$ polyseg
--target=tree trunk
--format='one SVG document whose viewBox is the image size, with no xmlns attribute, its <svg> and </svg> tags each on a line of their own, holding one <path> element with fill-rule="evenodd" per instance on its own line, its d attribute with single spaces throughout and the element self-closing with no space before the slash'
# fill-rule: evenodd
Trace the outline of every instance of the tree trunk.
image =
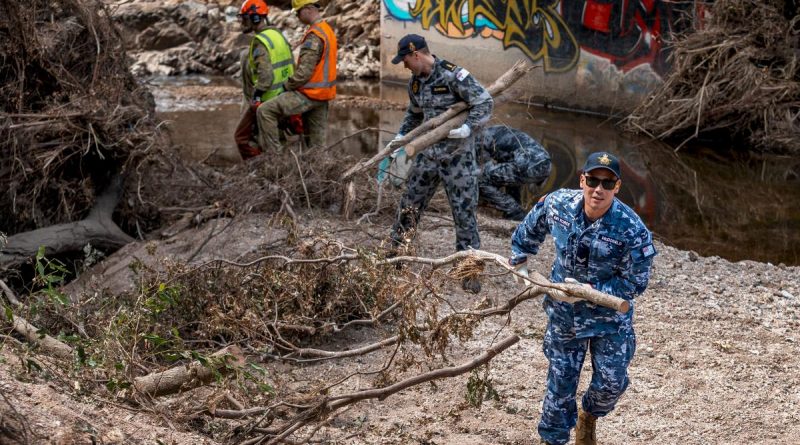
<svg viewBox="0 0 800 445">
<path fill-rule="evenodd" d="M 77 222 L 60 224 L 17 234 L 8 237 L 7 245 L 0 250 L 0 270 L 5 270 L 17 267 L 27 262 L 35 256 L 41 246 L 45 246 L 45 254 L 51 256 L 66 252 L 79 251 L 87 244 L 107 250 L 115 250 L 134 240 L 121 230 L 112 220 L 112 215 L 118 201 L 121 190 L 121 182 L 118 177 L 97 200 L 94 207 L 86 219 Z"/>
</svg>

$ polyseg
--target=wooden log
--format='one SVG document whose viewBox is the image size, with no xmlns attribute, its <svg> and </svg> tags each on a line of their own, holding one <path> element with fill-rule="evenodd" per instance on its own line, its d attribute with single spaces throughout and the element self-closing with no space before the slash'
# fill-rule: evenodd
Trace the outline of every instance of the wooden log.
<svg viewBox="0 0 800 445">
<path fill-rule="evenodd" d="M 181 365 L 161 372 L 154 373 L 134 379 L 134 388 L 139 392 L 152 397 L 157 397 L 188 390 L 204 385 L 212 381 L 216 373 L 225 373 L 233 367 L 240 367 L 244 365 L 245 360 L 241 349 L 235 345 L 231 345 L 220 350 L 211 355 L 205 364 L 197 360 L 185 365 Z"/>
<path fill-rule="evenodd" d="M 427 133 L 455 117 L 467 109 L 467 104 L 463 102 L 459 102 L 440 115 L 423 123 L 400 139 L 391 143 L 385 147 L 370 159 L 358 163 L 346 171 L 340 178 L 340 182 L 345 182 L 354 175 L 375 165 L 397 148 L 408 144 L 417 137 Z M 523 61 L 517 61 L 510 69 L 488 87 L 487 90 L 492 97 L 496 98 L 515 82 L 534 68 Z"/>
<path fill-rule="evenodd" d="M 0 251 L 0 269 L 14 268 L 29 261 L 38 251 L 41 246 L 45 246 L 45 255 L 53 255 L 66 252 L 79 251 L 88 244 L 105 249 L 111 249 L 115 250 L 134 240 L 124 232 L 112 221 L 112 215 L 118 201 L 121 189 L 121 181 L 117 178 L 112 184 L 97 200 L 95 205 L 86 219 L 77 222 L 60 224 L 17 234 L 8 237 L 7 244 Z"/>
<path fill-rule="evenodd" d="M 468 116 L 468 111 L 462 111 L 455 116 L 444 122 L 432 130 L 421 135 L 405 145 L 406 155 L 410 158 L 419 152 L 446 138 L 450 130 L 460 127 L 466 120 Z M 504 93 L 494 98 L 494 106 L 510 101 L 510 96 Z"/>
<path fill-rule="evenodd" d="M 28 342 L 39 347 L 47 354 L 63 359 L 71 359 L 73 356 L 73 349 L 68 345 L 48 335 L 43 335 L 37 327 L 31 324 L 23 318 L 15 315 L 11 322 L 14 331 L 25 337 Z"/>
</svg>

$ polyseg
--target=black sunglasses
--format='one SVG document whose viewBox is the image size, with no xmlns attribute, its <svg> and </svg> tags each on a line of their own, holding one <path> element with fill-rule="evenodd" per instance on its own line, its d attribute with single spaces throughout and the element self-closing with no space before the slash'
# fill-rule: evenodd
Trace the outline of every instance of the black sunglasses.
<svg viewBox="0 0 800 445">
<path fill-rule="evenodd" d="M 596 177 L 592 176 L 584 175 L 586 185 L 591 188 L 594 188 L 601 184 L 603 189 L 608 190 L 613 190 L 618 182 L 618 179 L 603 179 Z"/>
</svg>

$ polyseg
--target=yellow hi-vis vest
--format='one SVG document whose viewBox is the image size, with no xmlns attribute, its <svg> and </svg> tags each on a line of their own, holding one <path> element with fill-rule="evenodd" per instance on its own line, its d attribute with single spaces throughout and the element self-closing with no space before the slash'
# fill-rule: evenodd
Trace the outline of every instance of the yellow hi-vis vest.
<svg viewBox="0 0 800 445">
<path fill-rule="evenodd" d="M 263 44 L 268 50 L 271 64 L 273 71 L 273 81 L 269 90 L 262 95 L 261 100 L 262 102 L 278 95 L 284 91 L 284 83 L 294 72 L 294 62 L 290 46 L 281 32 L 274 29 L 266 29 L 256 34 L 250 44 L 249 51 L 249 61 L 252 85 L 256 85 L 258 81 L 258 76 L 253 55 L 253 51 L 257 40 Z"/>
</svg>

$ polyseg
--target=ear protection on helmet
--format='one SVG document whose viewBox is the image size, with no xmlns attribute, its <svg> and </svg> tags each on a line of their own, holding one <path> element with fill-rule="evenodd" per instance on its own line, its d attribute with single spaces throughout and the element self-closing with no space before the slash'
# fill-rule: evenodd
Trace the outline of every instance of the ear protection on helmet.
<svg viewBox="0 0 800 445">
<path fill-rule="evenodd" d="M 253 24 L 262 22 L 262 17 L 266 17 L 269 12 L 269 7 L 264 0 L 244 0 L 244 1 L 240 9 L 239 15 L 248 17 Z"/>
</svg>

